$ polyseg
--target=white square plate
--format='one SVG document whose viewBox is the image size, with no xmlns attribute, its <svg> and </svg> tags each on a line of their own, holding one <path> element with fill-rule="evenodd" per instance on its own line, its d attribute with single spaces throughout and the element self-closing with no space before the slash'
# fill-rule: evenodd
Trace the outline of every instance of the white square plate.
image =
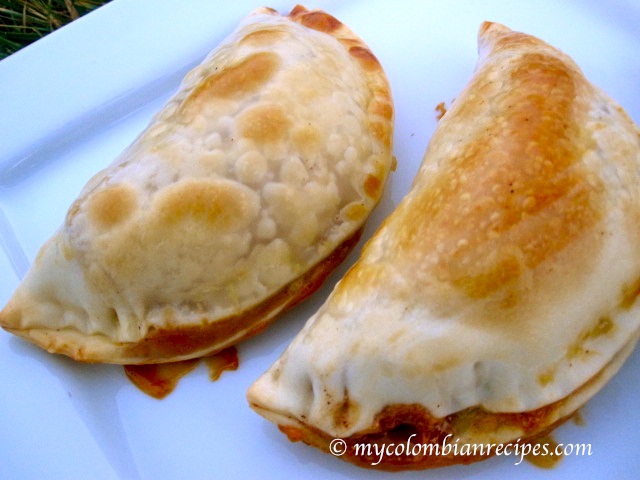
<svg viewBox="0 0 640 480">
<path fill-rule="evenodd" d="M 209 382 L 204 366 L 189 374 L 167 398 L 158 402 L 132 387 L 118 366 L 82 365 L 44 352 L 0 331 L 0 479 L 59 479 L 126 480 L 280 478 L 389 478 L 389 474 L 359 469 L 304 445 L 290 443 L 276 428 L 249 410 L 244 397 L 247 388 L 277 357 L 356 256 L 356 251 L 314 298 L 286 315 L 263 334 L 240 345 L 240 370 L 224 373 L 218 382 Z M 5 304 L 37 250 L 63 220 L 65 212 L 85 182 L 129 144 L 177 87 L 184 74 L 231 32 L 241 18 L 262 3 L 256 1 L 164 0 L 116 0 L 0 62 L 0 303 Z M 406 193 L 436 122 L 435 105 L 444 101 L 448 106 L 470 77 L 476 61 L 476 32 L 482 20 L 491 20 L 540 37 L 571 55 L 591 79 L 620 103 L 636 121 L 640 121 L 640 28 L 640 3 L 629 0 L 593 1 L 430 0 L 381 0 L 315 1 L 306 6 L 323 8 L 348 25 L 368 43 L 385 68 L 392 84 L 397 116 L 394 150 L 399 162 L 382 203 L 369 222 L 367 236 Z M 569 421 L 553 435 L 558 442 L 591 444 L 592 456 L 567 456 L 551 470 L 543 470 L 513 457 L 498 457 L 471 466 L 398 474 L 398 478 L 627 479 L 637 478 L 640 425 L 637 390 L 640 385 L 640 352 L 636 351 L 621 371 L 582 411 L 584 426 Z M 268 4 L 285 14 L 295 3 L 275 0 Z"/>
</svg>

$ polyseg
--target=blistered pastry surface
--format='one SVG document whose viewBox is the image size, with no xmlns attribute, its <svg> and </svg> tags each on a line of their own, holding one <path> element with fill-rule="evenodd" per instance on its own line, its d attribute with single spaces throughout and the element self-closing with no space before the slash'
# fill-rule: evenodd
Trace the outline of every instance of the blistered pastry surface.
<svg viewBox="0 0 640 480">
<path fill-rule="evenodd" d="M 37 279 L 31 273 L 5 315 L 21 315 L 17 327 L 74 328 L 82 334 L 105 336 L 115 342 L 136 342 L 152 329 L 209 322 L 250 309 L 314 266 L 359 229 L 379 199 L 391 165 L 392 100 L 387 80 L 377 60 L 347 27 L 323 12 L 309 12 L 299 7 L 285 17 L 265 8 L 249 16 L 206 60 L 186 76 L 179 90 L 147 128 L 114 163 L 91 180 L 73 204 L 59 233 L 40 253 L 33 270 L 41 270 Z M 18 305 L 33 302 L 18 313 Z"/>
<path fill-rule="evenodd" d="M 249 391 L 249 402 L 283 424 L 307 425 L 339 437 L 376 430 L 375 415 L 392 405 L 421 405 L 437 419 L 474 406 L 489 412 L 526 412 L 563 399 L 597 375 L 639 330 L 640 250 L 638 243 L 640 204 L 640 131 L 614 102 L 586 80 L 570 58 L 538 40 L 495 24 L 484 24 L 480 33 L 480 57 L 474 77 L 444 116 L 431 141 L 411 191 L 365 247 L 361 257 L 283 355 Z"/>
</svg>

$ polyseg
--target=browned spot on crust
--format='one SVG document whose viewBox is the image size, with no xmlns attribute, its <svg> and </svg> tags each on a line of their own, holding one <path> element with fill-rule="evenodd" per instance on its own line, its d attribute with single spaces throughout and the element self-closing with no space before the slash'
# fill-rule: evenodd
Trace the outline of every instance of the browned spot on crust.
<svg viewBox="0 0 640 480">
<path fill-rule="evenodd" d="M 548 385 L 554 380 L 555 376 L 555 371 L 552 369 L 548 371 L 540 374 L 537 379 L 538 379 L 538 383 L 543 387 Z"/>
<path fill-rule="evenodd" d="M 318 129 L 310 124 L 293 129 L 291 139 L 295 148 L 303 153 L 310 156 L 320 143 L 321 135 Z"/>
<path fill-rule="evenodd" d="M 271 29 L 265 29 L 261 30 L 257 30 L 248 34 L 244 37 L 242 39 L 240 43 L 249 45 L 258 46 L 267 46 L 271 45 L 286 36 L 285 32 L 281 30 Z"/>
<path fill-rule="evenodd" d="M 137 203 L 136 194 L 132 188 L 125 185 L 120 184 L 99 190 L 90 196 L 88 200 L 88 215 L 91 222 L 100 228 L 111 228 L 124 221 L 135 211 Z"/>
<path fill-rule="evenodd" d="M 238 63 L 224 68 L 211 75 L 199 84 L 192 92 L 183 103 L 181 108 L 184 115 L 189 116 L 195 113 L 211 98 L 237 98 L 251 93 L 257 90 L 273 77 L 280 64 L 280 58 L 277 54 L 270 52 L 258 52 L 247 57 Z"/>
<path fill-rule="evenodd" d="M 621 308 L 628 310 L 634 305 L 637 298 L 640 293 L 640 277 L 633 282 L 624 288 L 622 296 Z"/>
<path fill-rule="evenodd" d="M 322 11 L 308 11 L 303 7 L 297 6 L 290 12 L 290 17 L 305 26 L 312 29 L 326 33 L 330 33 L 338 29 L 342 26 L 342 23 L 334 17 Z"/>
<path fill-rule="evenodd" d="M 301 16 L 308 12 L 309 10 L 305 7 L 302 5 L 298 4 L 289 12 L 289 17 L 294 18 Z"/>
<path fill-rule="evenodd" d="M 570 359 L 583 355 L 589 355 L 591 352 L 585 344 L 587 342 L 609 334 L 615 329 L 615 325 L 611 318 L 607 316 L 604 316 L 599 318 L 593 326 L 581 334 L 574 345 L 570 346 L 567 353 L 567 357 Z"/>
<path fill-rule="evenodd" d="M 388 120 L 392 120 L 393 116 L 393 106 L 389 102 L 377 100 L 373 100 L 369 106 L 369 113 L 380 116 Z"/>
<path fill-rule="evenodd" d="M 279 105 L 271 104 L 266 104 L 254 107 L 244 112 L 238 120 L 238 126 L 243 137 L 249 138 L 259 143 L 268 142 L 273 142 L 284 138 L 287 134 L 290 123 L 285 113 Z"/>
<path fill-rule="evenodd" d="M 381 180 L 377 177 L 373 175 L 369 174 L 366 179 L 364 183 L 364 190 L 367 195 L 372 198 L 377 198 L 379 195 L 381 190 L 382 184 Z"/>
<path fill-rule="evenodd" d="M 373 53 L 367 48 L 362 46 L 354 46 L 349 48 L 349 52 L 353 57 L 357 59 L 365 70 L 369 70 L 371 71 L 375 70 L 380 69 L 380 65 L 377 59 Z"/>
<path fill-rule="evenodd" d="M 358 221 L 366 217 L 368 211 L 365 205 L 361 203 L 355 203 L 345 208 L 344 212 L 345 218 L 346 218 L 352 221 Z"/>
<path fill-rule="evenodd" d="M 390 123 L 386 123 L 382 122 L 372 121 L 369 125 L 372 135 L 387 147 L 391 145 L 391 128 Z"/>
<path fill-rule="evenodd" d="M 245 198 L 242 191 L 230 182 L 215 182 L 193 179 L 166 188 L 157 200 L 158 217 L 161 223 L 168 226 L 187 219 L 191 219 L 218 229 L 228 230 L 246 223 L 247 218 L 251 216 L 249 210 L 249 200 Z"/>
<path fill-rule="evenodd" d="M 423 186 L 413 199 L 415 205 L 404 211 L 406 229 L 401 232 L 400 251 L 433 252 L 438 245 L 442 251 L 436 260 L 435 273 L 439 279 L 455 285 L 472 297 L 483 297 L 520 276 L 524 268 L 531 269 L 561 250 L 598 221 L 601 216 L 597 198 L 602 189 L 600 185 L 594 187 L 587 182 L 579 160 L 592 142 L 575 119 L 579 114 L 573 111 L 577 88 L 574 78 L 563 63 L 554 57 L 536 54 L 522 56 L 519 65 L 512 70 L 508 98 L 498 105 L 493 127 L 465 146 L 456 158 L 449 159 Z"/>
</svg>

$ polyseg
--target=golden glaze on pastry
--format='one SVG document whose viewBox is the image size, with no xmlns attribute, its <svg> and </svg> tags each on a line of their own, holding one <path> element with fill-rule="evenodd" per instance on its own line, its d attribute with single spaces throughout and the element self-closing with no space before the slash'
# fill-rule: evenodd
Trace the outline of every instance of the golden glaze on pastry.
<svg viewBox="0 0 640 480">
<path fill-rule="evenodd" d="M 355 455 L 355 443 L 381 444 L 390 442 L 439 443 L 449 435 L 448 442 L 495 444 L 530 441 L 554 428 L 596 393 L 625 361 L 639 337 L 640 307 L 636 299 L 640 284 L 640 132 L 622 109 L 588 81 L 570 58 L 536 38 L 487 21 L 479 31 L 479 60 L 472 80 L 443 117 L 428 147 L 411 190 L 364 248 L 361 257 L 279 359 L 248 391 L 249 404 L 289 436 L 326 450 L 332 438 L 343 438 L 349 447 L 342 458 L 367 467 L 380 460 Z M 402 456 L 381 458 L 378 469 L 415 469 L 475 461 L 479 456 Z"/>
<path fill-rule="evenodd" d="M 29 272 L 0 316 L 0 326 L 51 351 L 89 362 L 146 363 L 172 361 L 210 354 L 257 332 L 281 312 L 314 292 L 357 242 L 363 223 L 379 200 L 393 160 L 391 153 L 393 107 L 388 83 L 381 66 L 365 44 L 344 25 L 326 13 L 297 7 L 286 17 L 266 8 L 256 11 L 197 67 L 186 76 L 179 90 L 146 129 L 114 163 L 90 180 L 69 210 L 63 226 L 42 248 Z"/>
</svg>

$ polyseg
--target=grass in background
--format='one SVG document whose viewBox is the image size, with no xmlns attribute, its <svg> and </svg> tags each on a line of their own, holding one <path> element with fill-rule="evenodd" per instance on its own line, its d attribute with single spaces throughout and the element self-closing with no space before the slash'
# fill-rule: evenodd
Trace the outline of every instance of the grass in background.
<svg viewBox="0 0 640 480">
<path fill-rule="evenodd" d="M 106 3 L 111 0 L 1 0 L 0 5 L 0 59 L 4 58 L 53 31 Z"/>
</svg>

